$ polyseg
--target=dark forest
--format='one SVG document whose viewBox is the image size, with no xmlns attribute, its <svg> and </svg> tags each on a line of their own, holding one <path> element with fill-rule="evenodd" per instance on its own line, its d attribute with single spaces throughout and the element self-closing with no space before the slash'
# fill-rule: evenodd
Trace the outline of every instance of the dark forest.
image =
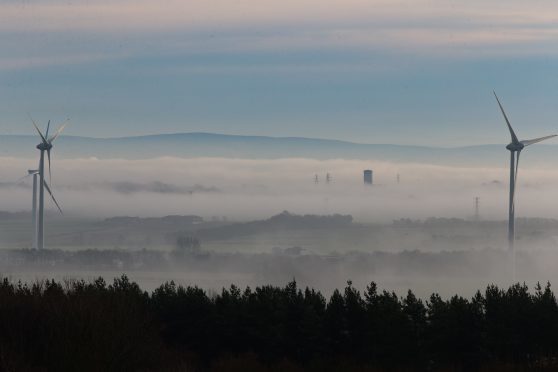
<svg viewBox="0 0 558 372">
<path fill-rule="evenodd" d="M 410 291 L 403 297 L 378 288 L 372 281 L 362 293 L 349 281 L 344 289 L 334 291 L 328 299 L 318 291 L 308 288 L 299 288 L 294 280 L 282 287 L 268 286 L 241 289 L 233 285 L 219 293 L 208 293 L 197 287 L 182 287 L 168 281 L 151 293 L 142 290 L 139 285 L 122 276 L 109 284 L 100 278 L 92 282 L 70 280 L 59 282 L 49 280 L 27 284 L 3 279 L 0 285 L 0 371 L 146 371 L 157 370 L 180 371 L 240 371 L 261 370 L 268 371 L 309 370 L 316 371 L 507 370 L 512 366 L 522 369 L 555 370 L 558 366 L 558 305 L 549 284 L 530 289 L 524 284 L 516 284 L 505 290 L 491 285 L 479 292 L 469 299 L 457 295 L 445 300 L 435 293 L 423 302 Z"/>
</svg>

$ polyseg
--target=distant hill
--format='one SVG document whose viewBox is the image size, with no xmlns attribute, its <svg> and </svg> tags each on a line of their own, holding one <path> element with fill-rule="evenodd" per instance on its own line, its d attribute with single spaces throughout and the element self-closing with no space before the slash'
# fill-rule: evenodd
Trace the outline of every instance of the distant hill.
<svg viewBox="0 0 558 372">
<path fill-rule="evenodd" d="M 488 145 L 448 148 L 385 144 L 362 144 L 343 141 L 294 137 L 273 137 L 228 135 L 204 133 L 180 133 L 116 138 L 96 138 L 69 136 L 61 136 L 54 151 L 56 157 L 71 158 L 84 157 L 139 159 L 165 156 L 186 157 L 213 157 L 270 159 L 299 157 L 318 159 L 334 159 L 338 158 L 438 164 L 467 165 L 499 165 L 506 164 L 508 155 L 504 145 Z M 8 156 L 32 158 L 38 155 L 35 146 L 38 142 L 36 136 L 10 135 L 0 135 L 0 156 Z M 531 164 L 535 163 L 552 164 L 558 157 L 558 145 L 535 145 L 527 151 L 528 155 L 521 158 Z"/>
<path fill-rule="evenodd" d="M 337 214 L 324 216 L 314 215 L 298 215 L 292 214 L 287 211 L 283 212 L 268 219 L 243 223 L 237 223 L 209 228 L 199 229 L 195 234 L 203 240 L 218 239 L 228 239 L 243 236 L 247 236 L 260 233 L 265 233 L 281 231 L 288 231 L 302 229 L 329 229 L 342 228 L 351 226 L 353 219 L 351 215 L 343 215 Z"/>
</svg>

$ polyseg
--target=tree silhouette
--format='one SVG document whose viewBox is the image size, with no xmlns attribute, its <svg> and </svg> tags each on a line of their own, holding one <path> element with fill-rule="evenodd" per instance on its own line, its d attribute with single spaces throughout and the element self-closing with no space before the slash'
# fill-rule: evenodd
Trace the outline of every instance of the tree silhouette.
<svg viewBox="0 0 558 372">
<path fill-rule="evenodd" d="M 468 299 L 457 295 L 445 300 L 435 293 L 425 303 L 410 291 L 403 297 L 378 288 L 372 281 L 362 294 L 349 280 L 343 291 L 334 290 L 328 300 L 319 292 L 310 288 L 301 289 L 294 280 L 281 287 L 267 285 L 243 289 L 233 285 L 212 296 L 199 287 L 178 285 L 173 282 L 164 283 L 151 293 L 144 292 L 137 284 L 123 276 L 108 284 L 101 278 L 88 282 L 82 280 L 22 282 L 14 283 L 4 277 L 0 281 L 0 371 L 71 371 L 202 370 L 312 370 L 316 371 L 355 370 L 502 370 L 517 369 L 556 370 L 558 366 L 558 305 L 549 283 L 544 288 L 538 283 L 531 293 L 525 284 L 516 284 L 505 290 L 492 285 Z"/>
</svg>

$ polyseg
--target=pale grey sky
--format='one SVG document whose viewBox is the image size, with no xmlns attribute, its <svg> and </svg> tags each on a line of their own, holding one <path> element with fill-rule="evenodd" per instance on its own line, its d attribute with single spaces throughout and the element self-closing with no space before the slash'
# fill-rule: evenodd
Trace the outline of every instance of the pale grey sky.
<svg viewBox="0 0 558 372">
<path fill-rule="evenodd" d="M 558 3 L 550 1 L 381 1 L 348 0 L 340 1 L 294 0 L 128 1 L 41 1 L 0 1 L 0 133 L 33 133 L 26 112 L 40 120 L 72 118 L 67 134 L 105 137 L 176 132 L 217 132 L 221 133 L 331 138 L 372 143 L 398 143 L 430 145 L 456 145 L 507 142 L 507 133 L 491 92 L 495 88 L 520 136 L 528 138 L 558 131 L 558 73 Z"/>
</svg>

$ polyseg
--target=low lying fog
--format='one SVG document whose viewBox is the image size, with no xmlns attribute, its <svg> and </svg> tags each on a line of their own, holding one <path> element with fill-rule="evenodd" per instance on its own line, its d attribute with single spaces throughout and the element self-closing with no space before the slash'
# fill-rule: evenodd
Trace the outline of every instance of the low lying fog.
<svg viewBox="0 0 558 372">
<path fill-rule="evenodd" d="M 283 210 L 299 214 L 351 214 L 357 222 L 388 222 L 400 218 L 452 217 L 469 218 L 474 212 L 474 196 L 480 197 L 480 210 L 483 218 L 504 220 L 506 216 L 508 184 L 507 160 L 503 155 L 501 168 L 465 168 L 352 160 L 331 160 L 323 161 L 308 159 L 252 160 L 242 159 L 200 158 L 191 159 L 163 158 L 140 160 L 58 159 L 53 156 L 53 189 L 56 197 L 67 214 L 96 217 L 123 216 L 162 216 L 172 214 L 195 214 L 203 217 L 224 216 L 233 221 L 267 218 Z M 516 206 L 518 217 L 557 217 L 558 168 L 534 168 L 525 161 L 519 172 L 519 185 Z M 10 211 L 30 210 L 31 199 L 31 179 L 27 178 L 24 183 L 13 184 L 31 168 L 36 168 L 36 161 L 28 159 L 0 158 L 3 177 L 0 189 L 0 209 Z M 374 185 L 370 188 L 363 184 L 363 169 L 372 169 L 374 173 Z M 331 175 L 331 183 L 326 183 L 326 173 Z M 53 209 L 53 204 L 49 202 L 46 207 Z M 400 183 L 395 179 L 400 174 Z"/>
<path fill-rule="evenodd" d="M 374 279 L 382 287 L 404 293 L 408 287 L 424 297 L 435 291 L 448 295 L 459 293 L 469 295 L 491 283 L 511 284 L 510 258 L 506 248 L 506 231 L 508 184 L 507 154 L 503 153 L 501 168 L 451 167 L 370 161 L 293 159 L 261 160 L 211 158 L 161 158 L 146 160 L 53 159 L 53 189 L 66 217 L 56 217 L 54 207 L 49 200 L 46 227 L 47 250 L 41 253 L 17 249 L 30 247 L 31 238 L 29 215 L 22 214 L 6 217 L 2 222 L 0 272 L 16 279 L 105 276 L 108 280 L 125 272 L 148 288 L 153 288 L 165 280 L 217 290 L 234 282 L 240 285 L 284 284 L 294 277 L 302 284 L 328 291 L 342 287 L 349 278 L 361 288 Z M 558 281 L 556 272 L 558 221 L 522 219 L 518 221 L 518 280 L 525 280 L 531 287 L 538 281 Z M 517 217 L 557 218 L 558 168 L 541 168 L 522 161 L 516 205 Z M 0 158 L 3 177 L 0 183 L 0 211 L 30 211 L 31 201 L 31 179 L 15 182 L 35 165 L 37 160 Z M 228 228 L 229 223 L 268 219 L 284 210 L 297 215 L 330 215 L 336 213 L 353 216 L 353 223 L 315 230 L 291 228 L 276 231 L 273 223 L 238 224 Z M 201 256 L 186 258 L 179 266 L 172 257 L 179 234 L 194 234 L 201 239 Z M 189 229 L 178 218 L 163 220 L 165 227 L 155 220 L 122 219 L 100 222 L 102 218 L 117 216 L 159 217 L 168 215 L 199 215 L 206 221 Z M 429 217 L 455 217 L 462 220 L 435 220 L 431 223 L 391 222 L 400 218 L 423 219 Z M 363 185 L 363 169 L 374 170 L 374 186 Z M 469 222 L 474 214 L 474 199 L 479 196 L 481 222 Z M 289 250 L 302 253 L 288 255 Z M 328 172 L 332 181 L 325 182 Z"/>
</svg>

